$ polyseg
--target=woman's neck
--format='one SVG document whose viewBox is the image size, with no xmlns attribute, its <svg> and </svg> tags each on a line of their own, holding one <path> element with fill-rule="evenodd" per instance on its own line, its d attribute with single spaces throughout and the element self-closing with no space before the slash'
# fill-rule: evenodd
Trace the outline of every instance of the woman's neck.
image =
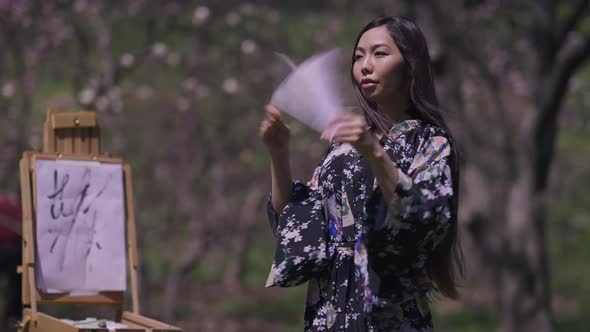
<svg viewBox="0 0 590 332">
<path fill-rule="evenodd" d="M 407 111 L 409 107 L 410 103 L 410 99 L 408 95 L 404 94 L 405 95 L 395 95 L 391 98 L 383 101 L 376 104 L 376 110 L 387 117 L 391 121 L 390 125 L 409 119 L 409 115 Z"/>
</svg>

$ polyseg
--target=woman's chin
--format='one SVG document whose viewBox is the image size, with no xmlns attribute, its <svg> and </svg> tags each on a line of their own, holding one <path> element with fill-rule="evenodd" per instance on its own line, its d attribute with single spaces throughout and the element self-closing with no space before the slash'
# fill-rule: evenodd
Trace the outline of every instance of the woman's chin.
<svg viewBox="0 0 590 332">
<path fill-rule="evenodd" d="M 378 103 L 379 98 L 379 94 L 376 93 L 376 91 L 372 91 L 369 93 L 366 92 L 363 94 L 368 101 L 372 103 Z"/>
</svg>

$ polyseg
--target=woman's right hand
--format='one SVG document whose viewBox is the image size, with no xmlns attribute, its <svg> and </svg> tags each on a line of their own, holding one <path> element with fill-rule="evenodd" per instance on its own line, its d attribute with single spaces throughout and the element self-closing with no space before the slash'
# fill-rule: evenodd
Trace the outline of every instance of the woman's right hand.
<svg viewBox="0 0 590 332">
<path fill-rule="evenodd" d="M 265 106 L 265 114 L 264 118 L 261 122 L 259 129 L 259 134 L 270 153 L 276 152 L 287 151 L 290 137 L 290 131 L 288 127 L 281 119 L 281 113 L 277 108 L 269 104 Z"/>
</svg>

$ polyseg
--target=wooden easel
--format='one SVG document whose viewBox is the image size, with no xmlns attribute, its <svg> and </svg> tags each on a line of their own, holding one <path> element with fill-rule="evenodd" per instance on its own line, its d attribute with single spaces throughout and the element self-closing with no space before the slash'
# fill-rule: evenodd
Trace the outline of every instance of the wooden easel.
<svg viewBox="0 0 590 332">
<path fill-rule="evenodd" d="M 123 332 L 138 332 L 142 331 L 161 332 L 182 331 L 176 327 L 145 317 L 140 315 L 137 272 L 138 266 L 138 259 L 131 173 L 130 165 L 119 158 L 101 154 L 99 128 L 97 124 L 96 113 L 91 111 L 73 112 L 66 112 L 55 110 L 49 110 L 44 125 L 43 152 L 25 151 L 20 162 L 20 173 L 23 219 L 23 246 L 22 265 L 18 268 L 22 275 L 22 301 L 24 307 L 22 321 L 19 327 L 19 332 L 53 332 L 62 331 L 66 332 L 87 331 L 108 332 L 106 328 L 92 329 L 78 328 L 51 316 L 38 311 L 37 304 L 70 304 L 93 305 L 109 305 L 117 307 L 116 321 L 121 322 L 130 328 L 115 330 Z M 34 163 L 35 159 L 55 159 L 93 161 L 122 164 L 124 172 L 125 204 L 126 212 L 127 250 L 131 284 L 132 312 L 123 311 L 124 299 L 124 292 L 101 292 L 95 295 L 81 296 L 72 296 L 67 293 L 59 294 L 43 292 L 37 288 L 35 276 L 35 224 L 36 196 L 34 182 Z"/>
</svg>

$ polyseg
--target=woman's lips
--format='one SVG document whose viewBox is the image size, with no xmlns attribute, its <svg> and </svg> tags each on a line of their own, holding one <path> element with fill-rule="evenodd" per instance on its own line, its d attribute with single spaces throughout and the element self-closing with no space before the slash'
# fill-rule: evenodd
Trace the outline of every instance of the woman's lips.
<svg viewBox="0 0 590 332">
<path fill-rule="evenodd" d="M 361 84 L 361 87 L 364 89 L 369 89 L 375 87 L 377 83 L 375 82 L 365 82 Z"/>
</svg>

